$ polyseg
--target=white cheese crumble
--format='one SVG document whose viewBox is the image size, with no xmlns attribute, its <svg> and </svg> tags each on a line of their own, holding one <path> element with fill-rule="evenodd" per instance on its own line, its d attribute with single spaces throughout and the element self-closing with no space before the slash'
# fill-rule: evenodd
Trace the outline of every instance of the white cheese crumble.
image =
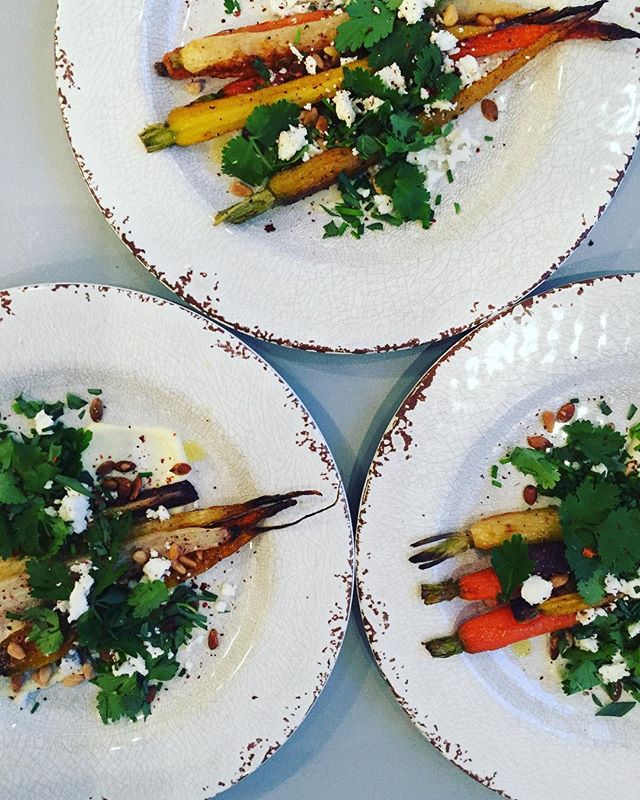
<svg viewBox="0 0 640 800">
<path fill-rule="evenodd" d="M 457 104 L 447 100 L 434 100 L 432 103 L 425 107 L 425 110 L 432 110 L 432 109 L 444 111 L 453 110 Z"/>
<path fill-rule="evenodd" d="M 226 582 L 221 585 L 219 592 L 219 597 L 225 598 L 234 597 L 236 593 L 236 588 L 232 583 Z"/>
<path fill-rule="evenodd" d="M 382 215 L 391 214 L 393 213 L 393 203 L 391 197 L 383 194 L 379 195 L 377 194 L 373 196 L 373 201 L 376 207 L 377 212 Z"/>
<path fill-rule="evenodd" d="M 57 517 L 58 515 L 58 511 L 55 507 L 51 506 L 47 506 L 49 507 L 45 507 L 44 512 L 47 516 L 52 517 Z"/>
<path fill-rule="evenodd" d="M 457 48 L 459 44 L 457 38 L 447 30 L 441 29 L 439 30 L 435 30 L 431 33 L 430 40 L 431 43 L 436 45 L 442 52 L 448 52 Z"/>
<path fill-rule="evenodd" d="M 600 464 L 594 465 L 591 468 L 591 472 L 598 474 L 606 475 L 608 471 L 608 468 L 602 463 L 598 463 Z"/>
<path fill-rule="evenodd" d="M 88 595 L 94 583 L 94 579 L 90 573 L 92 566 L 92 562 L 88 561 L 71 565 L 70 572 L 74 573 L 78 575 L 78 579 L 75 583 L 68 600 L 57 601 L 56 609 L 68 614 L 68 621 L 72 622 L 78 619 L 88 610 Z"/>
<path fill-rule="evenodd" d="M 594 653 L 598 652 L 599 648 L 599 644 L 596 635 L 582 639 L 576 639 L 575 644 L 578 648 L 584 651 Z"/>
<path fill-rule="evenodd" d="M 318 66 L 317 62 L 312 55 L 308 55 L 304 60 L 304 65 L 306 70 L 308 74 L 316 74 Z"/>
<path fill-rule="evenodd" d="M 364 111 L 376 112 L 384 103 L 385 101 L 373 95 L 371 95 L 363 100 L 363 107 Z"/>
<path fill-rule="evenodd" d="M 218 613 L 223 613 L 227 612 L 227 602 L 223 600 L 218 600 L 214 605 L 214 611 Z"/>
<path fill-rule="evenodd" d="M 147 577 L 149 581 L 161 580 L 170 570 L 171 566 L 171 562 L 169 559 L 161 557 L 151 557 L 143 567 L 143 574 Z"/>
<path fill-rule="evenodd" d="M 617 682 L 619 680 L 630 675 L 626 662 L 618 650 L 613 657 L 611 663 L 600 667 L 597 671 L 603 682 L 608 684 Z"/>
<path fill-rule="evenodd" d="M 33 422 L 37 435 L 46 435 L 52 433 L 52 431 L 47 429 L 53 426 L 54 422 L 53 418 L 43 410 L 41 410 L 34 416 Z"/>
<path fill-rule="evenodd" d="M 428 6 L 432 7 L 435 3 L 435 0 L 402 0 L 397 12 L 398 18 L 405 19 L 408 25 L 415 24 L 420 21 L 424 14 L 425 8 Z"/>
<path fill-rule="evenodd" d="M 547 600 L 551 595 L 553 589 L 553 585 L 551 581 L 545 579 L 538 575 L 530 575 L 524 582 L 521 588 L 521 596 L 525 601 L 531 605 L 537 605 Z"/>
<path fill-rule="evenodd" d="M 146 641 L 144 644 L 145 649 L 146 649 L 150 656 L 154 659 L 158 658 L 164 654 L 164 650 L 161 648 L 153 646 L 150 642 Z"/>
<path fill-rule="evenodd" d="M 483 73 L 477 60 L 473 55 L 465 55 L 457 61 L 457 66 L 462 82 L 462 86 L 467 86 L 480 79 Z"/>
<path fill-rule="evenodd" d="M 640 632 L 640 622 L 631 622 L 627 627 L 628 634 L 630 638 L 635 638 Z"/>
<path fill-rule="evenodd" d="M 357 60 L 357 56 L 350 56 L 348 57 L 341 57 L 340 60 L 340 66 L 344 66 Z"/>
<path fill-rule="evenodd" d="M 607 594 L 616 595 L 624 593 L 624 586 L 622 581 L 617 577 L 612 574 L 606 574 L 604 581 L 604 587 Z"/>
<path fill-rule="evenodd" d="M 299 150 L 307 144 L 307 130 L 305 126 L 301 125 L 295 127 L 291 124 L 288 130 L 282 131 L 278 137 L 278 158 L 283 161 L 287 161 L 294 157 Z"/>
<path fill-rule="evenodd" d="M 584 627 L 592 622 L 599 616 L 606 616 L 607 614 L 606 610 L 602 608 L 587 608 L 577 612 L 576 617 L 577 621 L 580 622 Z"/>
<path fill-rule="evenodd" d="M 300 63 L 304 58 L 303 54 L 297 49 L 293 43 L 289 43 L 289 48 L 291 52 L 296 58 Z"/>
<path fill-rule="evenodd" d="M 375 73 L 387 88 L 397 91 L 400 95 L 407 94 L 405 79 L 397 63 L 393 62 L 392 64 L 385 67 Z"/>
<path fill-rule="evenodd" d="M 112 672 L 114 676 L 129 676 L 137 674 L 146 675 L 148 672 L 143 656 L 129 656 L 121 663 L 112 667 Z"/>
<path fill-rule="evenodd" d="M 347 127 L 351 127 L 355 121 L 356 113 L 349 92 L 345 90 L 338 90 L 333 99 L 337 116 L 340 120 L 344 121 Z"/>
<path fill-rule="evenodd" d="M 50 480 L 43 485 L 44 490 L 50 490 L 53 486 L 53 482 L 54 481 Z"/>
<path fill-rule="evenodd" d="M 305 152 L 302 157 L 302 161 L 305 162 L 309 161 L 311 158 L 316 156 L 323 152 L 323 150 L 312 142 L 308 146 Z"/>
<path fill-rule="evenodd" d="M 81 533 L 86 530 L 88 522 L 91 518 L 90 503 L 90 498 L 72 489 L 67 489 L 66 494 L 62 500 L 59 507 L 58 514 L 61 519 L 67 522 L 71 523 L 72 529 L 74 533 Z"/>
<path fill-rule="evenodd" d="M 407 155 L 407 161 L 418 166 L 426 177 L 426 187 L 431 192 L 444 178 L 449 170 L 454 171 L 458 165 L 469 161 L 474 151 L 475 142 L 463 128 L 456 126 L 447 136 L 439 138 L 433 146 Z"/>
<path fill-rule="evenodd" d="M 167 521 L 171 515 L 167 508 L 163 505 L 159 505 L 156 509 L 147 509 L 146 514 L 146 518 L 152 520 L 157 520 L 161 522 Z"/>
</svg>

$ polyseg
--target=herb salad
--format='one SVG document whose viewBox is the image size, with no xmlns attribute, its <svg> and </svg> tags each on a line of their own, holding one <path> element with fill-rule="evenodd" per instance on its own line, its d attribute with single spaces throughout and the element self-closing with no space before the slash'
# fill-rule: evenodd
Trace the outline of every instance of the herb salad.
<svg viewBox="0 0 640 800">
<path fill-rule="evenodd" d="M 523 489 L 523 501 L 532 508 L 489 517 L 472 524 L 468 532 L 452 536 L 410 558 L 424 568 L 471 546 L 491 553 L 491 566 L 448 582 L 422 585 L 422 598 L 427 605 L 456 597 L 481 601 L 497 607 L 462 624 L 455 635 L 424 643 L 432 656 L 445 657 L 460 652 L 480 652 L 495 649 L 545 633 L 550 634 L 552 659 L 560 657 L 563 690 L 568 694 L 589 691 L 602 716 L 623 716 L 640 701 L 640 422 L 636 422 L 637 406 L 628 408 L 628 429 L 621 433 L 607 419 L 612 410 L 604 400 L 598 405 L 603 420 L 597 424 L 580 415 L 587 409 L 574 398 L 555 413 L 543 412 L 544 432 L 528 437 L 527 447 L 517 446 L 491 470 L 492 481 L 498 488 L 502 485 L 501 472 L 508 464 L 533 481 Z M 415 545 L 431 544 L 428 539 Z"/>
<path fill-rule="evenodd" d="M 192 468 L 185 460 L 176 461 L 175 434 L 163 439 L 161 429 L 143 428 L 139 439 L 149 451 L 154 434 L 163 445 L 157 470 L 141 470 L 133 460 L 108 457 L 97 464 L 91 459 L 109 445 L 92 451 L 94 436 L 103 430 L 120 446 L 114 427 L 102 422 L 104 407 L 99 389 L 87 391 L 87 399 L 69 393 L 64 401 L 46 403 L 19 396 L 12 407 L 20 422 L 13 431 L 4 423 L 0 431 L 0 685 L 4 678 L 9 694 L 24 699 L 58 681 L 68 688 L 89 682 L 97 686 L 97 710 L 104 723 L 147 718 L 160 687 L 184 671 L 182 652 L 198 630 L 207 631 L 209 650 L 219 647 L 214 614 L 225 611 L 236 587 L 222 583 L 219 596 L 193 580 L 270 528 L 259 523 L 296 504 L 297 498 L 310 492 L 265 496 L 234 505 L 197 509 L 198 492 L 186 477 Z M 88 413 L 92 428 L 78 425 Z"/>
</svg>

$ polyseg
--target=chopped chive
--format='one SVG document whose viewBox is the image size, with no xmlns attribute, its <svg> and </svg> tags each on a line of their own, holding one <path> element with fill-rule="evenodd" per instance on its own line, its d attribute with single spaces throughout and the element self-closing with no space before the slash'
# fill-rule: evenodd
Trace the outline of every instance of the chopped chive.
<svg viewBox="0 0 640 800">
<path fill-rule="evenodd" d="M 152 471 L 143 471 L 145 472 L 140 472 L 139 471 L 138 476 L 142 478 L 150 477 L 154 474 L 153 473 Z"/>
<path fill-rule="evenodd" d="M 452 169 L 448 169 L 446 173 L 446 176 L 449 183 L 452 183 L 454 180 L 453 174 L 451 170 Z"/>
<path fill-rule="evenodd" d="M 499 481 L 494 479 L 494 480 L 491 481 L 492 485 L 497 487 L 500 488 L 502 487 L 502 482 Z"/>
<path fill-rule="evenodd" d="M 571 398 L 569 402 L 573 404 L 577 404 L 580 402 L 579 399 L 580 398 Z"/>
<path fill-rule="evenodd" d="M 456 214 L 460 214 L 461 210 L 461 207 L 459 203 L 458 202 L 454 202 L 454 206 L 455 212 Z"/>
<path fill-rule="evenodd" d="M 486 142 L 490 142 L 494 140 L 494 137 L 487 135 L 486 136 L 485 134 L 484 139 Z"/>
<path fill-rule="evenodd" d="M 510 463 L 511 460 L 509 456 L 507 456 L 500 459 L 499 458 L 499 463 L 501 464 L 505 464 Z"/>
<path fill-rule="evenodd" d="M 491 469 L 491 477 L 496 480 L 498 472 L 498 467 L 497 465 L 493 465 Z"/>
<path fill-rule="evenodd" d="M 441 194 L 438 194 L 435 199 L 434 204 L 435 206 L 439 206 L 441 202 L 442 197 Z"/>
<path fill-rule="evenodd" d="M 378 231 L 379 230 L 383 230 L 384 227 L 382 223 L 378 222 L 376 222 L 370 224 L 366 226 L 368 230 Z"/>
<path fill-rule="evenodd" d="M 626 701 L 622 702 L 613 702 L 596 712 L 596 716 L 602 716 L 621 717 L 625 715 L 635 707 L 636 703 L 633 701 Z"/>
<path fill-rule="evenodd" d="M 87 389 L 87 390 L 89 394 L 98 396 L 102 394 L 102 390 L 100 389 L 92 388 Z"/>
<path fill-rule="evenodd" d="M 627 420 L 631 420 L 636 413 L 638 409 L 636 405 L 632 403 L 629 408 L 627 414 Z"/>
<path fill-rule="evenodd" d="M 79 419 L 83 419 L 86 413 L 86 409 L 84 409 L 79 412 Z"/>
<path fill-rule="evenodd" d="M 55 475 L 53 481 L 86 496 L 91 496 L 91 491 L 83 484 L 73 478 L 61 475 Z"/>
<path fill-rule="evenodd" d="M 40 701 L 36 701 L 30 710 L 31 715 L 32 714 L 36 712 L 40 705 Z"/>
<path fill-rule="evenodd" d="M 603 704 L 601 700 L 599 699 L 595 693 L 591 693 L 591 698 L 596 705 L 601 708 L 603 708 Z"/>
<path fill-rule="evenodd" d="M 294 39 L 294 44 L 298 44 L 300 42 L 301 38 L 302 31 L 302 27 L 299 27 L 296 31 L 296 33 Z"/>
<path fill-rule="evenodd" d="M 87 405 L 87 401 L 80 397 L 74 394 L 68 393 L 66 397 L 66 403 L 68 407 L 73 410 L 77 410 L 82 408 Z"/>
<path fill-rule="evenodd" d="M 610 406 L 604 400 L 600 402 L 599 407 L 601 411 L 605 416 L 609 416 L 612 412 L 612 410 Z"/>
</svg>

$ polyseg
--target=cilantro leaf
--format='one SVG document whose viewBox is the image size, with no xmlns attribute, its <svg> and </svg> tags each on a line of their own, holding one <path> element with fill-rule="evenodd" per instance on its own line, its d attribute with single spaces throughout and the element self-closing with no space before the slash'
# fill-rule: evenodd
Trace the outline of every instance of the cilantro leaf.
<svg viewBox="0 0 640 800">
<path fill-rule="evenodd" d="M 58 561 L 49 561 L 30 559 L 27 562 L 27 572 L 29 576 L 30 591 L 32 596 L 42 600 L 53 601 L 68 599 L 73 588 L 74 582 L 65 564 Z"/>
<path fill-rule="evenodd" d="M 14 478 L 10 472 L 0 472 L 0 504 L 7 505 L 19 505 L 27 502 L 27 498 L 24 494 L 18 487 Z"/>
<path fill-rule="evenodd" d="M 288 129 L 292 125 L 297 125 L 300 112 L 299 106 L 286 100 L 281 100 L 271 105 L 259 106 L 255 108 L 248 118 L 245 127 L 256 140 L 267 147 L 275 144 L 280 133 Z"/>
<path fill-rule="evenodd" d="M 585 660 L 576 666 L 567 668 L 566 675 L 562 685 L 566 694 L 573 694 L 590 689 L 600 684 L 600 680 L 597 674 L 596 665 L 591 661 Z"/>
<path fill-rule="evenodd" d="M 348 18 L 338 27 L 335 40 L 335 47 L 341 52 L 355 52 L 363 47 L 370 48 L 392 32 L 396 17 L 383 0 L 351 0 L 349 4 L 349 11 Z"/>
<path fill-rule="evenodd" d="M 66 397 L 66 403 L 68 407 L 73 410 L 78 410 L 86 406 L 88 401 L 76 395 L 69 393 Z"/>
<path fill-rule="evenodd" d="M 371 48 L 368 58 L 370 67 L 376 71 L 393 63 L 397 63 L 403 73 L 408 76 L 413 74 L 413 65 L 417 55 L 427 46 L 433 28 L 429 23 L 423 20 L 413 25 L 407 25 L 397 19 L 392 31 Z M 349 14 L 351 15 L 351 4 L 349 4 Z"/>
<path fill-rule="evenodd" d="M 42 401 L 26 400 L 21 393 L 14 401 L 12 405 L 12 408 L 15 413 L 26 417 L 33 420 L 39 411 L 43 410 L 44 404 Z"/>
<path fill-rule="evenodd" d="M 506 600 L 510 599 L 515 590 L 531 575 L 534 569 L 534 562 L 529 558 L 527 544 L 521 535 L 516 534 L 492 551 L 491 561 L 500 583 L 502 591 L 502 597 Z"/>
<path fill-rule="evenodd" d="M 613 574 L 617 574 L 635 572 L 640 562 L 640 510 L 636 508 L 618 508 L 610 513 L 606 520 L 600 526 L 598 538 L 598 555 L 605 568 Z"/>
<path fill-rule="evenodd" d="M 551 461 L 547 457 L 544 452 L 529 448 L 524 448 L 516 447 L 511 453 L 509 457 L 510 463 L 517 469 L 524 474 L 531 475 L 542 488 L 546 489 L 550 489 L 554 487 L 560 478 L 560 473 L 557 466 Z"/>
<path fill-rule="evenodd" d="M 262 183 L 272 173 L 272 165 L 264 157 L 254 141 L 245 139 L 241 134 L 229 140 L 222 150 L 222 168 L 224 173 L 238 178 L 246 183 L 254 186 Z"/>
<path fill-rule="evenodd" d="M 143 618 L 148 616 L 150 612 L 158 608 L 169 599 L 169 591 L 162 579 L 153 581 L 141 581 L 134 587 L 129 596 L 128 600 L 128 604 L 132 609 L 134 618 Z"/>
<path fill-rule="evenodd" d="M 226 13 L 232 15 L 238 15 L 241 10 L 239 0 L 224 0 L 224 8 Z"/>
<path fill-rule="evenodd" d="M 100 688 L 97 699 L 98 710 L 103 723 L 114 722 L 125 717 L 135 721 L 141 712 L 146 717 L 150 711 L 149 704 L 146 700 L 148 691 L 145 687 L 143 677 L 136 674 L 132 675 L 115 676 L 108 673 L 104 673 L 97 676 L 92 682 Z"/>
<path fill-rule="evenodd" d="M 427 45 L 417 54 L 414 64 L 414 81 L 418 87 L 430 87 L 434 85 L 440 76 L 443 63 L 443 58 L 442 51 L 435 45 Z"/>
<path fill-rule="evenodd" d="M 363 98 L 374 96 L 384 100 L 397 100 L 401 98 L 398 92 L 387 87 L 378 76 L 371 72 L 360 67 L 354 68 L 345 68 L 343 72 L 344 76 L 343 83 L 343 88 L 350 92 L 354 97 Z"/>
<path fill-rule="evenodd" d="M 64 638 L 60 628 L 60 621 L 58 616 L 53 610 L 43 607 L 28 608 L 20 614 L 19 618 L 31 623 L 31 628 L 27 636 L 28 641 L 33 642 L 44 655 L 49 655 L 59 650 L 63 644 Z"/>
<path fill-rule="evenodd" d="M 400 164 L 397 174 L 394 188 L 391 195 L 393 202 L 394 211 L 404 220 L 417 220 L 421 222 L 423 227 L 427 228 L 431 224 L 433 213 L 429 203 L 430 195 L 424 184 L 424 177 L 416 166 L 405 162 Z"/>
<path fill-rule="evenodd" d="M 577 581 L 578 592 L 585 602 L 591 605 L 597 605 L 603 598 L 605 594 L 603 581 L 606 574 L 605 570 L 598 568 L 588 577 Z"/>
<path fill-rule="evenodd" d="M 597 426 L 588 420 L 582 419 L 565 426 L 564 431 L 567 435 L 567 445 L 581 451 L 586 459 L 595 464 L 603 463 L 610 467 L 614 466 L 613 461 L 625 447 L 625 437 L 619 432 L 605 426 Z"/>
<path fill-rule="evenodd" d="M 621 717 L 625 715 L 636 706 L 636 701 L 623 701 L 621 702 L 615 702 L 611 703 L 597 711 L 595 715 L 598 716 L 602 716 Z"/>
</svg>

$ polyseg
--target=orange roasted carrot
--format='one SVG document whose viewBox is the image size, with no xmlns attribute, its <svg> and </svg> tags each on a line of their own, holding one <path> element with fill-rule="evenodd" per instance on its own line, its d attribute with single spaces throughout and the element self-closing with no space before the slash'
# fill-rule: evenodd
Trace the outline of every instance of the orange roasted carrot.
<svg viewBox="0 0 640 800">
<path fill-rule="evenodd" d="M 540 615 L 520 623 L 515 619 L 510 606 L 506 605 L 475 617 L 463 623 L 455 635 L 426 641 L 425 646 L 433 657 L 447 657 L 464 652 L 469 653 L 478 653 L 500 649 L 514 643 L 563 629 L 573 627 L 576 623 L 576 613 L 553 616 Z"/>
<path fill-rule="evenodd" d="M 253 77 L 243 78 L 232 81 L 224 86 L 221 90 L 221 95 L 227 97 L 253 91 L 266 85 L 264 79 L 257 75 Z"/>
<path fill-rule="evenodd" d="M 501 590 L 500 583 L 494 569 L 489 567 L 481 570 L 466 574 L 455 580 L 448 580 L 441 583 L 421 584 L 421 595 L 424 602 L 429 605 L 448 600 L 458 597 L 466 601 L 497 600 Z"/>
</svg>

